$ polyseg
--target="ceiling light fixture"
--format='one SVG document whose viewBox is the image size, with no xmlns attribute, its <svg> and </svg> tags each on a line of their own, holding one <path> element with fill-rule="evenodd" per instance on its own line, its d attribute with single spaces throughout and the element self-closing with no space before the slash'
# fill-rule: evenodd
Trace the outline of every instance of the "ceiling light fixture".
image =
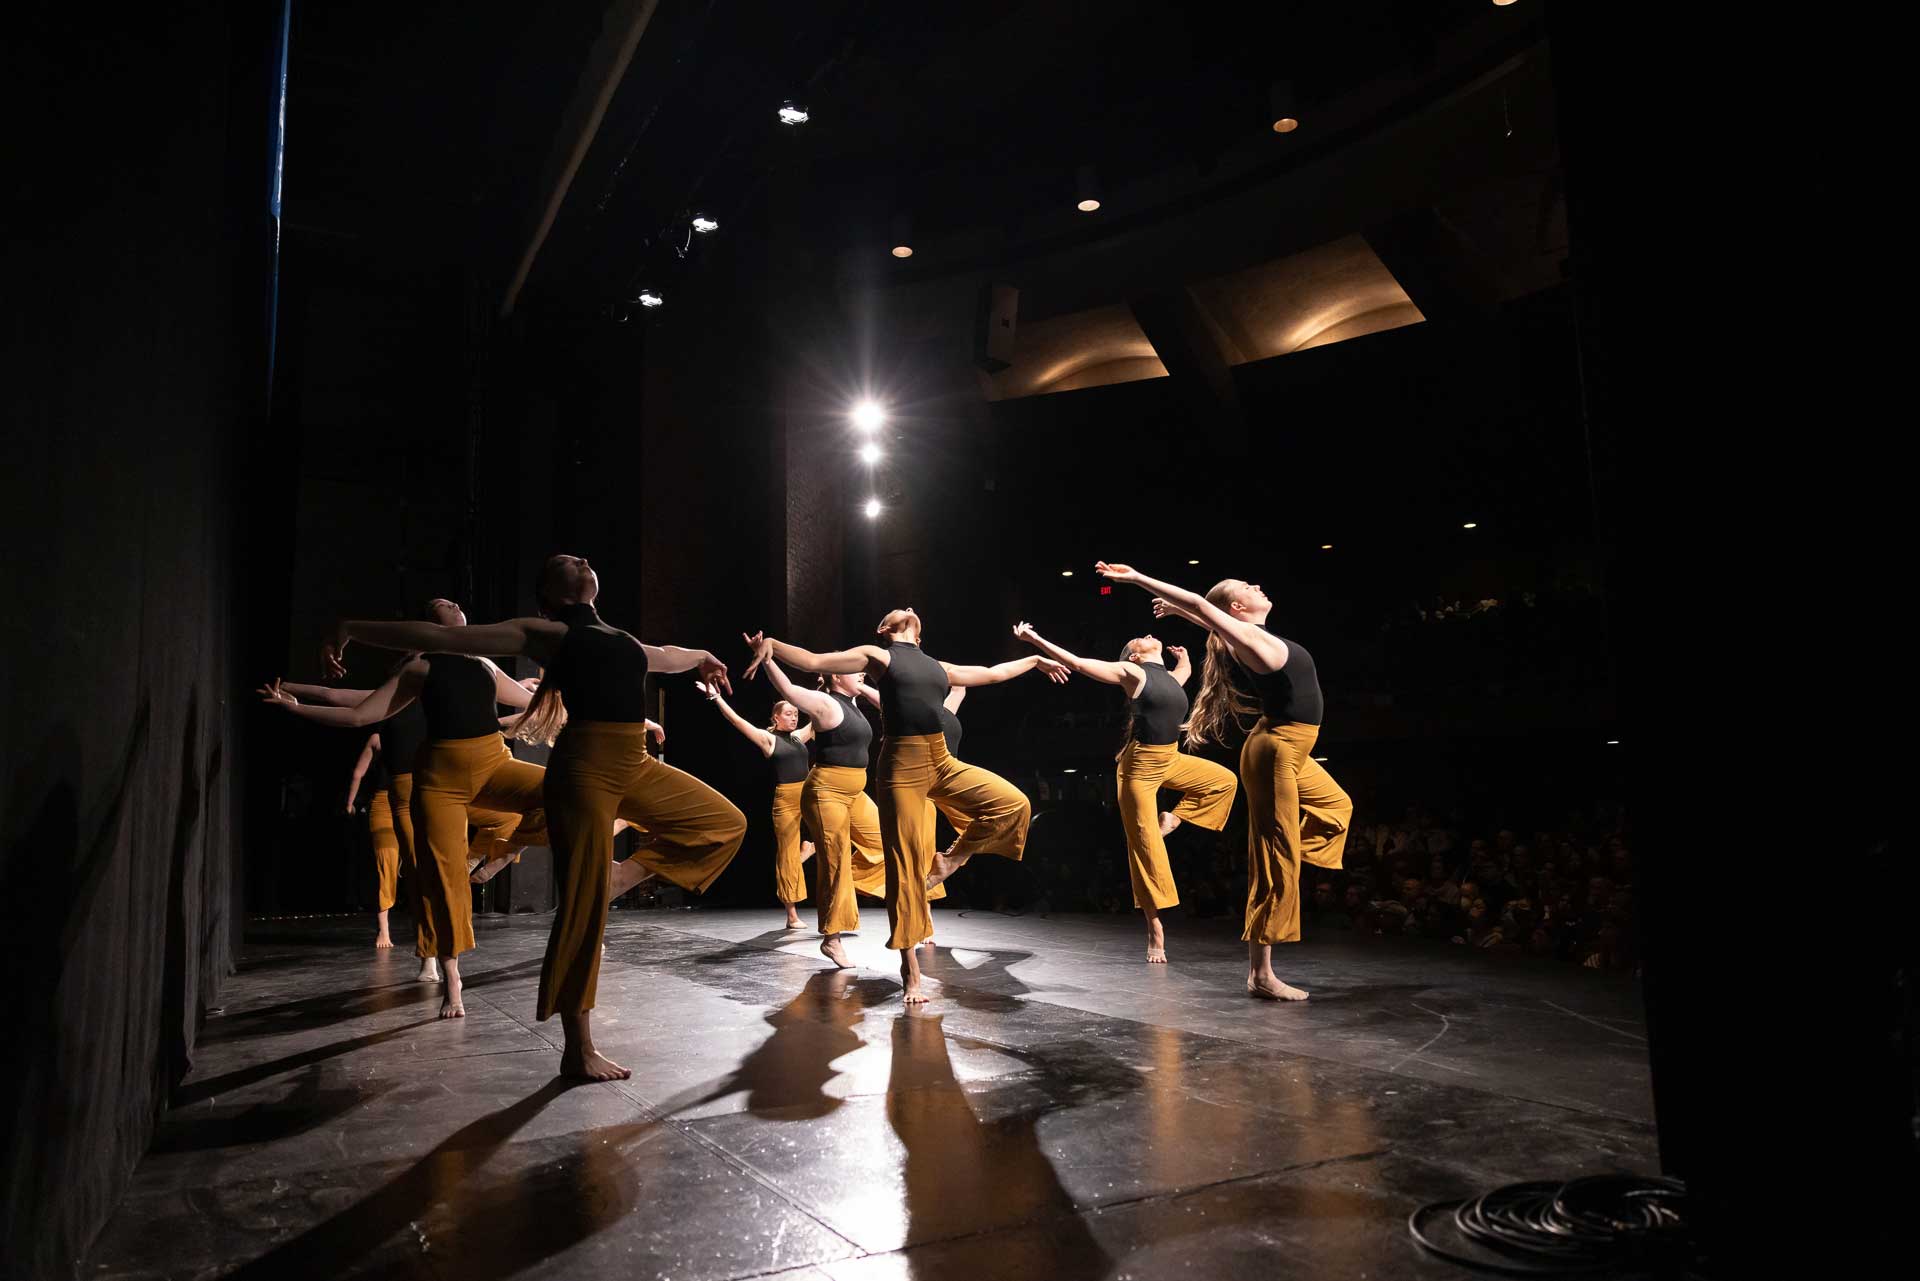
<svg viewBox="0 0 1920 1281">
<path fill-rule="evenodd" d="M 706 234 L 717 230 L 719 225 L 717 221 L 700 214 L 695 214 L 691 221 L 692 228 L 696 233 Z"/>
<path fill-rule="evenodd" d="M 802 106 L 791 100 L 787 100 L 778 110 L 778 118 L 781 123 L 790 126 L 796 126 L 808 122 L 810 118 L 809 112 Z"/>
<path fill-rule="evenodd" d="M 1299 127 L 1295 95 L 1290 81 L 1278 80 L 1271 83 L 1269 95 L 1269 118 L 1272 130 L 1277 133 L 1291 133 Z"/>
<path fill-rule="evenodd" d="M 1098 191 L 1099 185 L 1096 170 L 1092 164 L 1080 166 L 1076 172 L 1076 185 L 1077 209 L 1083 212 L 1093 212 L 1101 207 Z"/>
<path fill-rule="evenodd" d="M 636 300 L 641 306 L 649 308 L 657 308 L 664 305 L 664 298 L 656 292 L 649 289 L 643 289 L 638 294 Z"/>
<path fill-rule="evenodd" d="M 882 511 L 882 506 L 878 498 L 869 498 L 864 507 L 864 513 L 868 519 L 877 519 Z"/>
</svg>

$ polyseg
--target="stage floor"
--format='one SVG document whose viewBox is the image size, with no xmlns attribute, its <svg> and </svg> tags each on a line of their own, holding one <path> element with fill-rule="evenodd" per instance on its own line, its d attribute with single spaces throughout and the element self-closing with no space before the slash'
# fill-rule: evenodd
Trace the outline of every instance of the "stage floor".
<svg viewBox="0 0 1920 1281">
<path fill-rule="evenodd" d="M 635 1071 L 631 1082 L 569 1088 L 555 1080 L 559 1025 L 533 1023 L 534 990 L 550 917 L 486 918 L 467 969 L 466 1019 L 437 1021 L 438 988 L 414 983 L 411 948 L 375 953 L 364 926 L 259 933 L 209 1021 L 183 1094 L 79 1275 L 91 1278 L 502 1277 L 852 1278 L 1461 1277 L 1411 1246 L 1403 1221 L 1415 1204 L 1523 1179 L 1657 1168 L 1638 991 L 1620 976 L 1439 945 L 1333 937 L 1279 950 L 1281 976 L 1312 991 L 1307 1004 L 1256 1003 L 1243 995 L 1244 949 L 1223 922 L 1169 922 L 1170 966 L 1146 966 L 1137 918 L 936 913 L 935 1002 L 906 1014 L 878 909 L 853 949 L 863 968 L 835 973 L 809 931 L 782 932 L 778 911 L 615 912 L 609 929 L 594 1031 L 602 1049 Z"/>
</svg>

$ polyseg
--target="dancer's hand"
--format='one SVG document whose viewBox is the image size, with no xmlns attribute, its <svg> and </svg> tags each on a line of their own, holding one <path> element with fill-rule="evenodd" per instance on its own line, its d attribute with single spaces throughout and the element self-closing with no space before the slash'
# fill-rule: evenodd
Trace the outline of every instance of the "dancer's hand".
<svg viewBox="0 0 1920 1281">
<path fill-rule="evenodd" d="M 1015 624 L 1013 628 L 1013 633 L 1016 638 L 1031 644 L 1037 643 L 1038 633 L 1029 623 L 1022 621 Z"/>
<path fill-rule="evenodd" d="M 709 652 L 700 662 L 697 669 L 700 676 L 709 684 L 717 687 L 729 694 L 733 693 L 726 664 Z"/>
<path fill-rule="evenodd" d="M 529 693 L 537 693 L 539 687 L 542 681 L 543 677 L 526 677 L 517 681 L 518 684 Z"/>
<path fill-rule="evenodd" d="M 1171 602 L 1161 597 L 1154 597 L 1152 601 L 1152 609 L 1156 618 L 1165 618 L 1169 617 L 1184 618 L 1185 614 Z"/>
<path fill-rule="evenodd" d="M 666 739 L 664 728 L 659 724 L 649 719 L 644 722 L 646 732 L 654 741 L 657 746 L 664 746 Z M 696 682 L 696 688 L 701 687 Z"/>
<path fill-rule="evenodd" d="M 815 855 L 816 849 L 813 842 L 803 839 L 800 848 L 800 857 L 803 862 Z"/>
<path fill-rule="evenodd" d="M 1064 684 L 1069 680 L 1070 669 L 1063 664 L 1047 658 L 1040 658 L 1036 665 L 1037 669 L 1042 672 L 1050 679 L 1056 683 Z"/>
<path fill-rule="evenodd" d="M 717 698 L 718 691 L 704 682 L 697 680 L 693 683 L 695 688 L 705 698 L 710 702 Z"/>
<path fill-rule="evenodd" d="M 1175 666 L 1188 662 L 1188 650 L 1182 646 L 1169 645 L 1165 647 L 1165 652 L 1175 658 Z"/>
<path fill-rule="evenodd" d="M 751 635 L 743 634 L 743 638 L 753 655 L 752 661 L 743 672 L 743 679 L 752 679 L 763 665 L 773 658 L 773 641 L 762 632 L 757 632 Z"/>
<path fill-rule="evenodd" d="M 256 692 L 264 702 L 290 707 L 298 705 L 298 699 L 282 688 L 280 677 L 258 688 Z"/>
<path fill-rule="evenodd" d="M 349 641 L 344 619 L 335 624 L 331 635 L 321 642 L 321 662 L 323 670 L 328 677 L 339 677 L 345 675 L 344 657 Z"/>
<path fill-rule="evenodd" d="M 1126 583 L 1136 581 L 1139 576 L 1131 566 L 1101 561 L 1096 563 L 1095 572 L 1114 582 Z"/>
<path fill-rule="evenodd" d="M 353 795 L 350 792 L 345 801 L 345 814 L 352 815 L 355 811 Z"/>
</svg>

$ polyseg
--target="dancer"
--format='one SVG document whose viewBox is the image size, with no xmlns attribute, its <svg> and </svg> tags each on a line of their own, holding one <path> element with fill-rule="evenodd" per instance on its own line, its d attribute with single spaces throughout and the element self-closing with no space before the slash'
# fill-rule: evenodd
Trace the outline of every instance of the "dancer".
<svg viewBox="0 0 1920 1281">
<path fill-rule="evenodd" d="M 1083 659 L 1040 636 L 1029 623 L 1020 622 L 1013 634 L 1080 674 L 1097 681 L 1120 686 L 1129 700 L 1126 741 L 1117 759 L 1118 806 L 1125 833 L 1134 905 L 1142 912 L 1148 928 L 1147 962 L 1167 962 L 1160 911 L 1179 903 L 1164 840 L 1183 820 L 1217 832 L 1225 826 L 1238 785 L 1233 773 L 1218 764 L 1178 751 L 1180 728 L 1189 711 L 1184 686 L 1192 671 L 1185 649 L 1165 646 L 1151 634 L 1127 641 L 1118 662 Z M 1181 793 L 1180 802 L 1171 811 L 1159 812 L 1156 799 L 1162 789 Z M 1176 666 L 1170 673 L 1165 666 L 1165 654 L 1173 654 Z"/>
<path fill-rule="evenodd" d="M 1323 718 L 1324 701 L 1313 658 L 1304 647 L 1264 628 L 1273 605 L 1258 585 L 1235 579 L 1221 580 L 1204 597 L 1139 573 L 1127 565 L 1099 562 L 1095 570 L 1113 582 L 1130 583 L 1155 594 L 1155 616 L 1180 615 L 1210 631 L 1202 684 L 1186 728 L 1189 743 L 1220 743 L 1252 710 L 1232 688 L 1231 663 L 1245 669 L 1261 699 L 1260 714 L 1240 752 L 1240 775 L 1247 794 L 1249 822 L 1249 889 L 1244 938 L 1249 944 L 1248 994 L 1272 1000 L 1307 1000 L 1308 992 L 1282 982 L 1272 970 L 1271 945 L 1300 938 L 1299 863 L 1339 869 L 1353 808 L 1351 799 L 1311 755 Z"/>
<path fill-rule="evenodd" d="M 886 864 L 886 898 L 890 928 L 888 947 L 900 952 L 905 1002 L 913 1006 L 926 1002 L 915 946 L 932 934 L 927 892 L 976 853 L 989 852 L 1019 860 L 1032 813 L 1029 800 L 1007 781 L 986 770 L 954 760 L 947 754 L 937 711 L 951 687 L 1001 683 L 1038 668 L 1060 682 L 1067 678 L 1066 668 L 1038 655 L 989 667 L 947 664 L 931 658 L 918 648 L 923 624 L 910 606 L 886 613 L 876 630 L 886 641 L 820 655 L 759 634 L 747 638 L 755 656 L 746 673 L 750 675 L 771 658 L 795 669 L 820 674 L 867 674 L 878 689 L 885 735 L 878 765 L 880 829 Z M 949 798 L 970 822 L 967 831 L 950 855 L 935 856 L 933 799 Z"/>
<path fill-rule="evenodd" d="M 626 1079 L 632 1072 L 596 1052 L 591 1035 L 602 936 L 610 901 L 649 875 L 661 875 L 692 891 L 704 891 L 730 862 L 744 838 L 746 822 L 741 812 L 711 787 L 649 755 L 644 682 L 649 671 L 665 674 L 697 669 L 705 681 L 731 693 L 725 664 L 705 650 L 649 646 L 602 621 L 593 607 L 600 587 L 597 575 L 584 558 L 558 554 L 548 559 L 534 588 L 543 615 L 478 626 L 342 621 L 322 655 L 328 671 L 343 671 L 341 657 L 350 640 L 425 652 L 527 656 L 543 664 L 548 672 L 516 733 L 536 740 L 548 738 L 565 715 L 543 781 L 546 815 L 562 892 L 542 969 L 536 1016 L 561 1015 L 565 1037 L 561 1073 L 588 1080 Z M 648 840 L 622 864 L 612 864 L 614 818 L 623 817 L 645 832 Z"/>
<path fill-rule="evenodd" d="M 385 763 L 380 735 L 377 731 L 368 736 L 357 758 L 350 780 L 345 805 L 347 814 L 353 815 L 363 779 L 373 775 L 368 784 L 368 831 L 375 859 L 377 882 L 376 949 L 390 949 L 389 912 L 396 900 L 400 858 L 389 793 L 390 773 Z"/>
<path fill-rule="evenodd" d="M 426 718 L 427 740 L 414 761 L 410 807 L 414 832 L 425 845 L 433 866 L 420 878 L 417 949 L 422 957 L 437 957 L 444 987 L 441 1018 L 465 1017 L 458 957 L 475 946 L 469 876 L 476 867 L 545 839 L 542 811 L 543 767 L 512 758 L 500 731 L 495 704 L 526 708 L 534 697 L 487 659 L 442 653 L 421 653 L 403 663 L 386 682 L 353 707 L 308 707 L 284 699 L 281 705 L 306 718 L 332 724 L 365 725 L 381 721 L 417 699 Z M 427 605 L 431 623 L 394 623 L 391 627 L 465 627 L 465 614 L 456 603 L 438 597 Z M 469 822 L 478 833 L 469 841 Z"/>
<path fill-rule="evenodd" d="M 717 688 L 698 681 L 695 686 L 769 761 L 773 780 L 772 815 L 775 834 L 776 894 L 786 913 L 785 929 L 803 928 L 795 906 L 808 895 L 803 865 L 815 852 L 812 842 L 804 838 L 801 822 L 802 793 L 810 768 L 807 743 L 815 739 L 816 725 L 799 726 L 799 709 L 792 701 L 775 701 L 767 727 L 756 727 L 733 710 Z"/>
</svg>

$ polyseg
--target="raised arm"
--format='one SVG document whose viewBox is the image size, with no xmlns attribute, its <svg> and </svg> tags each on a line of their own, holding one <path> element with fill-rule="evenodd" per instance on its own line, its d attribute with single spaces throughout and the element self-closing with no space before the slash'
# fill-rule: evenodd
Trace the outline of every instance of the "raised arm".
<svg viewBox="0 0 1920 1281">
<path fill-rule="evenodd" d="M 749 678 L 771 659 L 801 671 L 819 674 L 846 674 L 865 673 L 876 679 L 888 666 L 890 661 L 884 648 L 874 645 L 858 645 L 845 650 L 817 653 L 765 636 L 762 632 L 743 637 L 755 656 L 744 673 Z"/>
<path fill-rule="evenodd" d="M 426 665 L 423 661 L 415 660 L 403 666 L 358 704 L 351 707 L 318 706 L 301 704 L 277 685 L 266 687 L 260 691 L 264 701 L 280 707 L 304 719 L 339 727 L 363 727 L 383 721 L 415 700 L 424 681 Z"/>
<path fill-rule="evenodd" d="M 1201 595 L 1140 573 L 1128 565 L 1103 562 L 1096 563 L 1096 571 L 1113 582 L 1129 583 L 1148 591 L 1173 606 L 1177 612 L 1220 636 L 1238 660 L 1257 673 L 1275 672 L 1284 665 L 1288 656 L 1285 642 L 1264 628 L 1237 618 L 1209 602 Z"/>
<path fill-rule="evenodd" d="M 843 706 L 823 691 L 806 689 L 793 684 L 776 662 L 769 660 L 763 664 L 761 669 L 782 697 L 796 706 L 825 732 L 839 727 L 844 714 Z"/>
<path fill-rule="evenodd" d="M 1176 661 L 1170 673 L 1177 684 L 1184 686 L 1191 677 L 1192 669 L 1187 650 L 1180 646 L 1165 646 L 1165 653 L 1173 656 Z"/>
<path fill-rule="evenodd" d="M 1146 679 L 1144 671 L 1135 663 L 1120 661 L 1108 661 L 1082 658 L 1045 639 L 1029 623 L 1021 622 L 1012 628 L 1015 636 L 1038 649 L 1045 655 L 1075 672 L 1094 680 L 1122 687 L 1130 697 L 1137 696 Z"/>
<path fill-rule="evenodd" d="M 367 697 L 373 691 L 364 689 L 346 689 L 280 680 L 275 683 L 281 689 L 304 701 L 334 706 L 352 706 Z"/>
<path fill-rule="evenodd" d="M 409 621 L 343 620 L 336 624 L 333 635 L 322 645 L 322 666 L 331 676 L 344 674 L 344 653 L 350 641 L 406 652 L 467 654 L 475 657 L 526 655 L 544 663 L 550 661 L 565 636 L 565 626 L 543 618 L 518 618 L 492 624 L 451 627 L 427 622 Z"/>
<path fill-rule="evenodd" d="M 771 757 L 775 748 L 775 741 L 772 732 L 752 724 L 735 712 L 717 688 L 703 681 L 696 681 L 696 687 L 723 715 L 740 733 L 754 743 L 766 757 Z"/>
<path fill-rule="evenodd" d="M 1003 683 L 1035 670 L 1040 670 L 1057 683 L 1064 683 L 1068 678 L 1068 670 L 1065 665 L 1037 654 L 1023 659 L 1013 660 L 990 666 L 941 664 L 947 675 L 950 685 L 965 686 L 981 686 Z"/>
<path fill-rule="evenodd" d="M 946 697 L 943 701 L 943 706 L 951 713 L 957 714 L 960 707 L 965 701 L 968 691 L 967 686 L 951 686 Z M 875 706 L 879 706 L 877 693 L 874 697 Z"/>
<path fill-rule="evenodd" d="M 345 804 L 346 812 L 350 814 L 354 811 L 354 804 L 361 782 L 371 765 L 374 755 L 380 748 L 380 738 L 378 733 L 369 735 L 357 759 L 351 776 Z"/>
</svg>

